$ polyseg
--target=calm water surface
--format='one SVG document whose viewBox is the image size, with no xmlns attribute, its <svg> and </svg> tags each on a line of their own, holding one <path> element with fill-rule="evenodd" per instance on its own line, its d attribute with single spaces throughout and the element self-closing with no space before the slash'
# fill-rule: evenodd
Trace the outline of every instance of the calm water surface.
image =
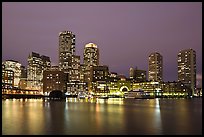
<svg viewBox="0 0 204 137">
<path fill-rule="evenodd" d="M 92 100 L 82 99 L 70 98 L 65 101 L 50 101 L 43 99 L 10 99 L 2 100 L 2 134 L 5 135 L 11 134 L 16 135 L 53 135 L 94 135 L 128 135 L 132 134 L 153 135 L 165 134 L 166 135 L 170 134 L 201 135 L 202 133 L 202 98 L 184 99 L 132 99 L 121 99 L 117 98 L 113 99 L 90 99 Z"/>
</svg>

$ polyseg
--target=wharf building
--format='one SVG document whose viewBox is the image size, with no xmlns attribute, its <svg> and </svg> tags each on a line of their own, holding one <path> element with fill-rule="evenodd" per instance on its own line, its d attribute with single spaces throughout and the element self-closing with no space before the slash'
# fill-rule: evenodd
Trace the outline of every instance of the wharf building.
<svg viewBox="0 0 204 137">
<path fill-rule="evenodd" d="M 163 81 L 163 58 L 161 54 L 157 52 L 153 52 L 155 53 L 151 53 L 149 56 L 148 65 L 148 78 L 150 81 L 154 81 L 161 82 Z"/>
<path fill-rule="evenodd" d="M 5 69 L 5 66 L 2 62 L 2 92 L 6 92 L 9 88 L 11 91 L 14 86 L 14 71 L 10 69 Z"/>
<path fill-rule="evenodd" d="M 8 72 L 9 75 L 13 75 L 14 73 L 14 82 L 13 86 L 17 88 L 19 87 L 19 85 L 21 74 L 21 65 L 18 61 L 12 60 L 7 60 L 3 62 L 2 63 L 3 66 L 2 67 L 4 68 L 4 72 L 6 72 L 5 74 L 7 74 L 7 72 Z M 14 72 L 12 73 L 11 71 L 7 71 L 8 70 L 12 70 Z"/>
<path fill-rule="evenodd" d="M 43 77 L 43 71 L 51 67 L 51 62 L 49 57 L 42 55 L 41 57 L 39 53 L 31 52 L 33 53 L 29 54 L 28 59 L 27 76 L 27 85 L 28 89 L 32 89 L 41 91 L 43 89 L 43 85 L 42 81 Z"/>
<path fill-rule="evenodd" d="M 145 70 L 141 70 L 137 69 L 137 66 L 135 69 L 131 67 L 129 71 L 129 76 L 130 80 L 131 80 L 135 82 L 145 82 L 147 80 L 146 77 L 146 71 Z"/>
<path fill-rule="evenodd" d="M 186 50 L 181 50 L 178 54 L 178 82 L 181 82 L 185 84 L 185 85 L 189 85 L 190 86 L 192 91 L 192 94 L 193 96 L 196 90 L 196 52 L 192 49 L 184 49 Z"/>
<path fill-rule="evenodd" d="M 54 90 L 59 90 L 65 92 L 66 90 L 66 79 L 65 74 L 64 72 L 60 70 L 58 66 L 52 66 L 52 67 L 44 71 L 43 72 L 43 94 L 45 95 L 49 95 L 50 92 Z"/>
<path fill-rule="evenodd" d="M 89 69 L 91 69 L 90 73 L 91 77 L 90 76 L 91 80 L 91 91 L 95 93 L 96 94 L 104 94 L 109 93 L 109 90 L 107 85 L 109 73 L 109 69 L 108 66 L 104 65 L 102 67 L 102 65 L 100 66 L 91 66 L 91 68 Z"/>
</svg>

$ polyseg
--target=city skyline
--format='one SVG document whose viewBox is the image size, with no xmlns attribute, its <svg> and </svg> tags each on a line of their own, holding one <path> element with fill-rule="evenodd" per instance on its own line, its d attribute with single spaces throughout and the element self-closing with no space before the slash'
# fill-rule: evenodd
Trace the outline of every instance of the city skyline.
<svg viewBox="0 0 204 137">
<path fill-rule="evenodd" d="M 202 25 L 202 7 L 201 3 L 127 3 L 43 3 L 4 3 L 2 5 L 2 18 L 3 22 L 2 26 L 3 30 L 2 35 L 3 39 L 2 48 L 2 61 L 11 59 L 16 60 L 23 65 L 27 67 L 27 57 L 33 51 L 43 55 L 49 56 L 53 65 L 58 65 L 58 47 L 59 43 L 58 36 L 59 32 L 64 31 L 72 31 L 76 36 L 76 55 L 79 55 L 81 60 L 81 65 L 83 62 L 83 52 L 85 44 L 92 42 L 96 44 L 100 51 L 100 56 L 99 65 L 108 65 L 111 72 L 116 72 L 119 74 L 123 74 L 129 77 L 129 68 L 137 66 L 139 69 L 148 70 L 148 56 L 153 52 L 159 52 L 163 57 L 163 77 L 164 81 L 177 81 L 177 56 L 180 50 L 192 48 L 196 51 L 197 78 L 202 79 L 202 29 L 201 31 Z M 120 8 L 129 9 L 123 11 L 119 10 Z M 61 9 L 57 13 L 57 8 Z M 66 15 L 66 11 L 71 14 Z M 39 8 L 35 9 L 36 5 Z M 28 31 L 30 35 L 26 34 Z M 173 44 L 175 47 L 171 48 Z M 100 15 L 103 19 L 99 18 Z M 56 9 L 53 11 L 49 10 Z M 15 51 L 14 53 L 10 51 Z"/>
</svg>

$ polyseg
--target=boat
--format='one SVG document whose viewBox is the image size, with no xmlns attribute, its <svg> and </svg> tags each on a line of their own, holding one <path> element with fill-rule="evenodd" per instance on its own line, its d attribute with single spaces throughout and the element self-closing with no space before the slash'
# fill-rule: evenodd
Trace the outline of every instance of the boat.
<svg viewBox="0 0 204 137">
<path fill-rule="evenodd" d="M 154 98 L 153 94 L 152 96 L 150 92 L 146 92 L 140 89 L 136 89 L 134 90 L 129 91 L 124 94 L 124 98 L 128 98 L 139 99 L 149 99 Z"/>
</svg>

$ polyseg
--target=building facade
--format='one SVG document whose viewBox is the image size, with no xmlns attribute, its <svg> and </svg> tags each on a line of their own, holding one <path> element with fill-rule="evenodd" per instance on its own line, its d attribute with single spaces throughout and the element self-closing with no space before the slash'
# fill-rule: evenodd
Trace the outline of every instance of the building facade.
<svg viewBox="0 0 204 137">
<path fill-rule="evenodd" d="M 187 49 L 185 50 L 181 50 L 178 54 L 178 82 L 183 82 L 181 83 L 187 84 L 191 87 L 192 91 L 192 95 L 194 95 L 196 88 L 196 52 L 192 49 Z"/>
<path fill-rule="evenodd" d="M 67 76 L 66 77 L 67 81 L 69 81 L 72 67 L 72 56 L 75 55 L 75 36 L 73 32 L 69 31 L 63 31 L 59 33 L 59 69 L 65 72 Z"/>
<path fill-rule="evenodd" d="M 44 56 L 40 56 L 40 54 L 39 53 L 31 52 L 33 53 L 29 54 L 28 59 L 27 76 L 27 88 L 30 89 L 41 90 L 43 89 L 43 85 L 42 81 L 43 77 L 43 71 L 50 68 L 51 66 L 51 62 L 49 57 L 42 55 Z"/>
<path fill-rule="evenodd" d="M 80 81 L 80 56 L 73 55 L 72 58 L 71 69 L 70 78 L 70 82 L 76 81 Z"/>
<path fill-rule="evenodd" d="M 3 62 L 2 63 L 3 67 L 4 65 L 4 70 L 12 70 L 14 73 L 14 87 L 19 87 L 19 85 L 21 74 L 21 65 L 18 61 L 12 60 L 7 60 Z"/>
<path fill-rule="evenodd" d="M 98 49 L 96 44 L 92 43 L 89 43 L 85 45 L 84 52 L 84 62 L 83 62 L 85 67 L 84 78 L 85 78 L 85 82 L 90 82 L 91 80 L 90 74 L 91 66 L 98 66 L 99 64 L 99 49 Z"/>
<path fill-rule="evenodd" d="M 50 92 L 54 90 L 59 90 L 63 92 L 66 92 L 66 86 L 65 73 L 63 71 L 59 70 L 57 66 L 55 66 L 51 67 L 51 68 L 44 71 L 43 74 L 43 94 L 45 95 L 49 95 Z"/>
<path fill-rule="evenodd" d="M 148 79 L 151 81 L 155 81 L 162 82 L 163 80 L 163 58 L 161 54 L 156 52 L 155 53 L 151 53 L 149 56 L 149 58 L 148 63 L 149 61 L 148 68 Z"/>
<path fill-rule="evenodd" d="M 25 66 L 21 66 L 21 75 L 19 84 L 19 88 L 22 89 L 26 89 L 27 87 L 27 68 L 26 70 Z"/>
<path fill-rule="evenodd" d="M 5 65 L 2 64 L 2 91 L 5 92 L 8 90 L 6 89 L 12 89 L 14 86 L 14 71 L 12 70 L 7 70 L 5 69 Z"/>
</svg>

